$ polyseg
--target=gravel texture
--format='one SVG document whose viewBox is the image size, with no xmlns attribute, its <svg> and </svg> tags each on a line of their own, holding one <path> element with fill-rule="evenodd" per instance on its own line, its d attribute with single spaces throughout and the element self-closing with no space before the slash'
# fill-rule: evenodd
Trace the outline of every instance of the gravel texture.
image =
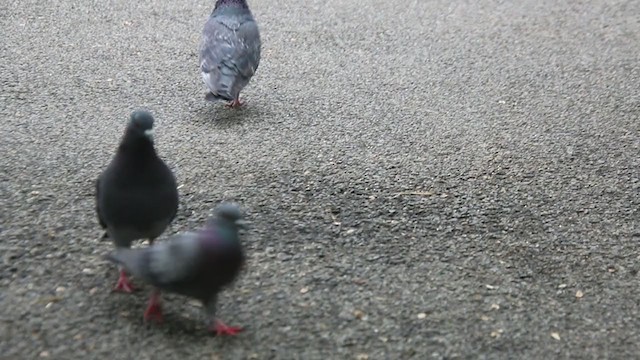
<svg viewBox="0 0 640 360">
<path fill-rule="evenodd" d="M 640 289 L 638 285 L 640 225 L 640 1 L 514 1 L 252 0 L 250 4 L 263 33 L 263 59 L 256 75 L 242 95 L 248 106 L 236 111 L 205 102 L 197 56 L 199 34 L 214 1 L 139 1 L 5 0 L 0 3 L 0 221 L 0 359 L 454 359 L 633 358 L 640 353 Z M 101 258 L 112 246 L 101 240 L 94 209 L 94 181 L 114 152 L 132 109 L 147 108 L 157 117 L 156 142 L 159 153 L 176 173 L 181 197 L 179 216 L 165 235 L 200 226 L 219 200 L 239 202 L 253 223 L 244 241 L 250 262 L 238 282 L 220 297 L 219 315 L 231 324 L 248 326 L 238 338 L 216 338 L 206 335 L 199 308 L 177 296 L 166 296 L 166 324 L 146 326 L 141 319 L 149 287 L 129 296 L 109 292 L 117 277 L 115 268 Z"/>
</svg>

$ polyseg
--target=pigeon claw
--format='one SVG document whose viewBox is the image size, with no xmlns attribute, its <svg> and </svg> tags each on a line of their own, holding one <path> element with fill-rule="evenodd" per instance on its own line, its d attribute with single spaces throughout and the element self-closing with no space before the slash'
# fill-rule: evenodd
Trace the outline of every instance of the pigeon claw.
<svg viewBox="0 0 640 360">
<path fill-rule="evenodd" d="M 122 270 L 121 269 L 119 278 L 116 285 L 113 290 L 117 292 L 130 293 L 134 292 L 134 288 L 133 286 L 129 280 L 124 270 Z"/>
<path fill-rule="evenodd" d="M 148 322 L 149 321 L 154 321 L 158 323 L 162 323 L 163 321 L 162 307 L 159 301 L 159 294 L 154 293 L 151 297 L 147 308 L 144 313 L 144 320 Z"/>
<path fill-rule="evenodd" d="M 235 327 L 229 326 L 225 324 L 221 321 L 219 320 L 215 320 L 214 324 L 209 328 L 209 331 L 213 333 L 217 336 L 234 336 L 238 334 L 244 330 L 243 328 L 239 327 Z"/>
<path fill-rule="evenodd" d="M 238 99 L 234 99 L 234 100 L 227 104 L 225 106 L 229 108 L 238 108 L 245 104 Z"/>
</svg>

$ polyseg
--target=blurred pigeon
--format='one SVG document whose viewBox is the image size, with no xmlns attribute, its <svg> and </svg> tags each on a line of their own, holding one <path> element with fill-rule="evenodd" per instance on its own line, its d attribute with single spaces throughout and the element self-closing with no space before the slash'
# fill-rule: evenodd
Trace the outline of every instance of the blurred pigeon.
<svg viewBox="0 0 640 360">
<path fill-rule="evenodd" d="M 130 249 L 120 248 L 108 256 L 108 259 L 123 266 L 134 275 L 141 278 L 155 287 L 152 293 L 144 317 L 146 321 L 152 318 L 162 322 L 162 312 L 160 302 L 160 294 L 162 290 L 187 296 L 201 301 L 207 312 L 208 330 L 219 335 L 234 335 L 240 332 L 242 328 L 228 326 L 215 317 L 217 294 L 223 287 L 232 283 L 238 274 L 244 262 L 244 255 L 239 239 L 238 229 L 244 226 L 240 210 L 235 205 L 223 204 L 216 209 L 214 218 L 209 219 L 204 228 L 196 232 L 187 232 L 173 236 L 168 240 L 146 248 Z"/>
<path fill-rule="evenodd" d="M 161 235 L 176 215 L 178 206 L 178 194 L 176 181 L 172 172 L 157 155 L 154 148 L 152 134 L 154 119 L 148 112 L 137 111 L 132 113 L 130 120 L 115 156 L 98 178 L 96 184 L 96 209 L 100 225 L 106 230 L 106 237 L 111 238 L 117 248 L 129 248 L 134 240 L 145 238 L 152 244 L 155 238 Z M 124 270 L 120 267 L 120 275 L 115 290 L 130 293 L 133 289 Z"/>
<path fill-rule="evenodd" d="M 233 107 L 238 107 L 242 105 L 239 99 L 239 93 L 247 85 L 257 69 L 260 61 L 261 43 L 258 27 L 247 4 L 246 0 L 217 0 L 213 11 L 205 24 L 200 45 L 200 67 L 203 79 L 210 91 L 204 99 L 211 101 L 222 100 L 232 101 L 226 106 Z"/>
</svg>

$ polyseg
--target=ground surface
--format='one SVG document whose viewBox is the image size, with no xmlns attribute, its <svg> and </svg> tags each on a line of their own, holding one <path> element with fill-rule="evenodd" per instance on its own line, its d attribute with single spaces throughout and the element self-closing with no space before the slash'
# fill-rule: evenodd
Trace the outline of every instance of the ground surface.
<svg viewBox="0 0 640 360">
<path fill-rule="evenodd" d="M 205 102 L 196 56 L 200 29 L 213 5 L 212 1 L 3 1 L 0 5 L 0 137 L 0 359 L 282 359 L 631 358 L 640 353 L 639 247 L 640 235 L 640 1 L 394 1 L 370 0 L 250 1 L 264 39 L 261 68 L 243 95 L 247 108 L 235 111 Z M 200 226 L 219 200 L 241 203 L 253 224 L 245 240 L 250 262 L 240 281 L 220 298 L 220 316 L 231 324 L 248 326 L 238 338 L 213 338 L 205 334 L 199 308 L 179 297 L 166 297 L 167 322 L 161 327 L 142 324 L 148 286 L 131 296 L 109 293 L 117 277 L 115 269 L 101 258 L 112 246 L 97 240 L 101 234 L 94 212 L 93 183 L 113 154 L 131 110 L 148 107 L 157 118 L 157 149 L 179 178 L 181 201 L 179 216 L 167 234 Z"/>
</svg>

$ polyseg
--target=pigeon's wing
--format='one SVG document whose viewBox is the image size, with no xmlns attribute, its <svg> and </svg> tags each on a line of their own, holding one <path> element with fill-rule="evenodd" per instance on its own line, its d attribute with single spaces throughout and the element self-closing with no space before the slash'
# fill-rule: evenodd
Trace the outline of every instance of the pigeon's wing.
<svg viewBox="0 0 640 360">
<path fill-rule="evenodd" d="M 257 23 L 250 17 L 240 19 L 236 18 L 211 17 L 205 25 L 203 32 L 202 41 L 200 47 L 200 60 L 201 70 L 206 73 L 211 72 L 219 68 L 227 68 L 246 78 L 250 78 L 254 74 L 258 67 L 260 59 L 261 43 Z"/>
<path fill-rule="evenodd" d="M 105 229 L 107 228 L 107 225 L 103 217 L 100 206 L 100 177 L 97 178 L 95 185 L 95 189 L 96 207 L 96 211 L 99 223 L 102 228 Z"/>
<path fill-rule="evenodd" d="M 152 282 L 162 286 L 186 281 L 195 276 L 195 273 L 200 269 L 203 258 L 198 239 L 199 235 L 193 232 L 189 232 L 178 235 L 156 249 L 152 249 L 149 260 L 149 272 Z"/>
<path fill-rule="evenodd" d="M 214 71 L 222 62 L 232 50 L 228 39 L 232 33 L 226 27 L 217 21 L 214 17 L 210 17 L 205 24 L 202 34 L 200 46 L 200 63 L 201 71 L 207 73 Z"/>
<path fill-rule="evenodd" d="M 258 27 L 254 20 L 243 22 L 237 31 L 237 36 L 244 45 L 239 53 L 235 63 L 238 70 L 244 77 L 249 78 L 254 75 L 259 65 L 261 53 L 261 42 Z"/>
<path fill-rule="evenodd" d="M 135 276 L 139 277 L 152 285 L 160 287 L 172 287 L 188 281 L 196 275 L 201 266 L 202 260 L 197 234 L 189 232 L 178 235 L 166 242 L 157 243 L 150 247 L 133 249 L 120 248 L 108 256 L 110 260 L 122 265 Z"/>
<path fill-rule="evenodd" d="M 171 211 L 168 220 L 170 224 L 175 218 L 177 216 L 179 204 L 179 196 L 177 186 L 177 182 L 175 176 L 168 166 L 160 159 L 158 158 L 163 168 L 162 173 L 163 174 L 158 176 L 166 180 L 165 187 L 168 196 L 163 197 L 166 199 L 163 206 L 170 207 Z"/>
</svg>

